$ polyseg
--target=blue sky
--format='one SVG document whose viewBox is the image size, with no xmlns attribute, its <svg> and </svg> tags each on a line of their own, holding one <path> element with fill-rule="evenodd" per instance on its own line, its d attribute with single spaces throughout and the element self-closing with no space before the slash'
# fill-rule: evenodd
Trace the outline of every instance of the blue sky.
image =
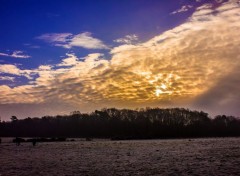
<svg viewBox="0 0 240 176">
<path fill-rule="evenodd" d="M 239 26 L 236 13 L 239 9 L 239 0 L 170 0 L 166 1 L 154 0 L 67 0 L 50 1 L 44 0 L 39 1 L 25 0 L 2 0 L 0 7 L 0 92 L 0 103 L 2 114 L 6 118 L 10 116 L 9 109 L 16 109 L 15 113 L 23 117 L 27 116 L 66 113 L 73 110 L 89 111 L 99 108 L 113 106 L 121 108 L 134 108 L 140 106 L 150 106 L 169 107 L 180 106 L 206 110 L 213 114 L 217 114 L 218 107 L 208 108 L 206 95 L 215 86 L 221 82 L 220 80 L 232 74 L 234 69 L 231 65 L 228 70 L 215 78 L 210 73 L 215 73 L 233 58 L 235 59 L 234 64 L 239 63 L 235 50 L 239 41 L 235 39 L 231 44 L 227 54 L 212 50 L 221 48 L 226 50 L 227 43 L 235 36 Z M 195 83 L 196 88 L 186 85 L 190 80 L 181 64 L 185 64 L 186 60 L 191 60 L 192 66 L 190 72 L 196 72 Z M 223 105 L 240 102 L 229 97 L 222 96 Z M 103 79 L 108 81 L 105 88 L 99 89 L 92 86 Z M 178 51 L 178 47 L 186 45 L 191 48 L 195 43 L 189 44 L 194 40 L 198 46 L 198 50 L 185 48 Z M 222 113 L 239 115 L 239 110 L 226 108 Z M 207 60 L 209 67 L 203 68 L 201 60 Z M 25 94 L 34 101 L 18 98 Z M 26 110 L 27 105 L 33 107 L 40 110 Z M 205 48 L 201 41 L 215 48 Z M 21 105 L 25 107 L 24 112 L 17 110 Z M 173 34 L 177 34 L 172 42 L 165 40 L 173 38 Z M 104 69 L 94 75 L 96 68 Z M 207 28 L 208 22 L 213 25 L 211 30 Z M 71 88 L 65 90 L 67 80 Z M 125 75 L 136 75 L 128 80 Z M 48 97 L 41 96 L 38 91 L 45 93 Z M 167 62 L 167 66 L 158 67 L 163 63 Z M 103 89 L 109 89 L 107 93 L 102 93 Z M 145 85 L 137 87 L 136 82 Z M 130 65 L 126 65 L 130 60 L 134 61 Z M 96 75 L 101 75 L 101 78 L 95 79 Z M 210 84 L 214 78 L 218 81 Z M 217 27 L 222 25 L 224 26 L 222 30 Z M 198 34 L 205 33 L 205 38 Z M 234 88 L 238 86 L 238 82 L 235 82 Z M 222 31 L 225 37 L 220 37 Z M 83 74 L 86 74 L 86 80 L 84 80 Z M 229 26 L 228 21 L 234 22 Z M 221 40 L 216 44 L 215 39 Z M 121 87 L 122 84 L 131 86 Z M 186 53 L 185 60 L 182 53 Z M 206 54 L 199 55 L 200 51 Z M 199 32 L 195 33 L 197 29 L 199 26 Z M 38 101 L 38 96 L 43 97 Z M 176 55 L 180 55 L 175 61 Z M 212 66 L 213 62 L 218 66 Z M 79 103 L 74 97 L 78 97 Z M 46 110 L 50 106 L 54 108 Z M 163 51 L 168 54 L 162 55 Z M 143 91 L 140 87 L 145 87 Z M 59 109 L 64 109 L 60 113 Z M 132 79 L 141 79 L 136 81 Z M 149 91 L 149 95 L 145 94 Z"/>
<path fill-rule="evenodd" d="M 120 1 L 110 0 L 103 1 L 99 0 L 68 0 L 51 1 L 43 0 L 39 1 L 25 0 L 2 0 L 0 8 L 1 13 L 0 18 L 1 23 L 0 34 L 1 41 L 0 44 L 0 53 L 11 54 L 15 51 L 21 51 L 23 55 L 30 56 L 32 59 L 17 59 L 14 57 L 1 56 L 0 61 L 3 63 L 20 64 L 26 69 L 36 68 L 40 65 L 51 64 L 55 64 L 61 61 L 61 57 L 65 56 L 65 52 L 74 52 L 78 57 L 83 57 L 90 53 L 100 51 L 108 54 L 109 50 L 94 49 L 95 51 L 79 47 L 65 48 L 55 47 L 47 42 L 37 39 L 40 35 L 51 33 L 70 33 L 74 35 L 86 32 L 90 32 L 92 37 L 99 39 L 111 48 L 119 44 L 113 41 L 128 35 L 137 35 L 139 41 L 145 41 L 184 22 L 194 12 L 194 8 L 210 2 L 214 4 L 219 4 L 215 1 L 209 0 L 196 1 L 182 0 L 171 0 L 167 1 L 151 0 L 124 0 Z M 186 10 L 176 14 L 171 14 L 185 6 L 192 6 Z M 10 85 L 26 84 L 23 77 L 16 83 L 11 82 Z"/>
</svg>

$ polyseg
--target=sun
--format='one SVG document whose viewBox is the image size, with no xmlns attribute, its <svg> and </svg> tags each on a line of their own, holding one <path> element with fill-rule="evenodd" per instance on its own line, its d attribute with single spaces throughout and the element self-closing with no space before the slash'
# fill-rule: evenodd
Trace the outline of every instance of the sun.
<svg viewBox="0 0 240 176">
<path fill-rule="evenodd" d="M 158 86 L 155 91 L 155 95 L 158 97 L 161 96 L 159 95 L 163 93 L 163 91 L 161 89 L 160 90 Z"/>
<path fill-rule="evenodd" d="M 162 83 L 160 87 L 165 90 L 167 88 L 166 84 L 164 84 Z"/>
<path fill-rule="evenodd" d="M 155 94 L 158 98 L 161 94 L 169 95 L 172 95 L 173 93 L 173 91 L 169 90 L 167 89 L 169 89 L 169 85 L 167 84 L 161 83 L 161 85 L 160 86 L 156 86 L 155 93 Z"/>
</svg>

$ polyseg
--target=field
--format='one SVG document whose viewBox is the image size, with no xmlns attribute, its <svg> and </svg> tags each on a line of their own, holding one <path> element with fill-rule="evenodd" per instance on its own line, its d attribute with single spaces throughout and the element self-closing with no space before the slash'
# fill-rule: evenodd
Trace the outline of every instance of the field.
<svg viewBox="0 0 240 176">
<path fill-rule="evenodd" d="M 10 140 L 5 138 L 0 145 L 0 176 L 29 175 L 56 175 L 60 176 L 65 175 L 98 175 L 102 176 L 109 175 L 219 175 L 240 175 L 240 138 L 220 138 L 198 139 L 145 140 L 116 141 L 100 140 L 86 141 L 79 139 L 73 142 L 43 143 L 37 143 L 36 147 L 29 143 L 22 143 L 19 147 L 13 143 L 7 142 Z"/>
</svg>

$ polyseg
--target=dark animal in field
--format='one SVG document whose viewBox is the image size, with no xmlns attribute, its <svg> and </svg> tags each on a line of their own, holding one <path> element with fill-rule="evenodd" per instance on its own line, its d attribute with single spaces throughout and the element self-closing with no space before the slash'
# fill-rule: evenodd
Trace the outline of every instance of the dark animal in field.
<svg viewBox="0 0 240 176">
<path fill-rule="evenodd" d="M 17 138 L 13 139 L 13 142 L 16 143 L 17 147 L 18 146 L 22 143 L 20 142 L 25 142 L 25 139 L 16 137 Z"/>
<path fill-rule="evenodd" d="M 35 138 L 34 140 L 33 138 L 32 145 L 35 146 L 37 142 Z"/>
<path fill-rule="evenodd" d="M 85 140 L 88 141 L 92 141 L 92 138 L 87 137 Z"/>
</svg>

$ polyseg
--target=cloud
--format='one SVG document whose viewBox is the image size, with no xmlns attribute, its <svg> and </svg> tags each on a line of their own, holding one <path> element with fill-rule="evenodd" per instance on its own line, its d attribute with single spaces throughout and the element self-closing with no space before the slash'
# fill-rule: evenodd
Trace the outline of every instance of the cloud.
<svg viewBox="0 0 240 176">
<path fill-rule="evenodd" d="M 63 42 L 63 43 L 68 41 L 72 35 L 71 33 L 46 33 L 48 34 L 44 34 L 35 38 L 39 39 L 44 40 L 44 41 L 52 43 L 53 42 Z"/>
<path fill-rule="evenodd" d="M 0 76 L 0 80 L 5 81 L 9 81 L 14 82 L 15 78 L 16 77 L 6 76 Z"/>
<path fill-rule="evenodd" d="M 75 65 L 78 61 L 78 58 L 73 54 L 66 54 L 68 57 L 64 59 L 63 59 L 62 63 L 58 64 L 58 66 L 71 66 Z"/>
<path fill-rule="evenodd" d="M 111 49 L 111 58 L 106 58 L 102 53 L 92 53 L 83 58 L 79 58 L 73 54 L 68 54 L 58 65 L 46 66 L 40 66 L 36 69 L 31 70 L 31 74 L 37 74 L 36 79 L 31 80 L 31 84 L 11 88 L 6 85 L 0 86 L 0 100 L 1 104 L 26 103 L 46 105 L 57 104 L 64 109 L 63 102 L 69 106 L 74 108 L 78 107 L 86 111 L 104 107 L 125 107 L 129 108 L 146 106 L 174 107 L 178 106 L 200 108 L 208 111 L 213 110 L 212 114 L 222 110 L 227 114 L 240 115 L 238 107 L 240 97 L 238 88 L 239 86 L 239 79 L 238 79 L 240 63 L 239 49 L 240 43 L 239 33 L 240 27 L 240 8 L 238 4 L 231 1 L 223 4 L 213 10 L 211 6 L 204 5 L 196 10 L 188 21 L 174 28 L 154 37 L 146 42 L 134 44 L 124 44 Z M 15 74 L 21 73 L 27 71 L 13 67 Z"/>
<path fill-rule="evenodd" d="M 226 0 L 214 0 L 215 2 L 220 3 L 224 2 Z M 196 2 L 202 2 L 202 0 L 196 0 Z"/>
<path fill-rule="evenodd" d="M 9 86 L 3 85 L 1 87 L 0 85 L 0 90 L 3 95 L 4 93 L 4 97 L 2 96 L 0 96 L 0 100 L 1 104 L 5 104 L 9 103 L 9 100 L 13 101 L 12 104 L 21 103 L 29 102 L 28 103 L 42 102 L 44 100 L 40 97 L 35 96 L 37 95 L 35 91 L 35 93 L 34 96 L 28 93 L 33 90 L 34 86 L 30 85 L 25 85 L 17 87 L 11 88 Z M 17 94 L 17 98 L 16 96 Z M 39 94 L 40 96 L 40 93 Z"/>
<path fill-rule="evenodd" d="M 191 5 L 184 5 L 179 9 L 177 10 L 172 12 L 171 14 L 173 15 L 179 13 L 186 12 L 190 9 L 194 7 Z"/>
<path fill-rule="evenodd" d="M 92 34 L 88 32 L 84 32 L 76 35 L 74 35 L 70 33 L 56 33 L 44 34 L 35 38 L 40 39 L 53 44 L 54 46 L 58 46 L 66 48 L 79 47 L 85 48 L 88 49 L 109 49 L 102 41 L 96 38 L 92 37 Z"/>
<path fill-rule="evenodd" d="M 219 79 L 217 83 L 203 94 L 199 95 L 193 105 L 193 107 L 197 107 L 200 109 L 208 109 L 208 111 L 212 112 L 214 115 L 223 114 L 227 111 L 229 111 L 233 114 L 237 114 L 240 115 L 239 111 L 240 97 L 239 87 L 240 83 L 240 79 L 239 75 L 240 75 L 239 65 L 237 65 L 232 71 L 231 73 L 220 79 Z"/>
<path fill-rule="evenodd" d="M 68 44 L 67 47 L 73 47 L 73 46 L 86 48 L 89 49 L 109 49 L 102 41 L 96 38 L 93 38 L 89 32 L 84 32 L 86 33 L 82 33 L 74 36 Z"/>
<path fill-rule="evenodd" d="M 5 65 L 0 65 L 0 73 L 6 73 L 16 75 L 21 75 L 21 72 L 19 68 L 17 68 L 17 66 L 9 64 L 3 64 Z"/>
<path fill-rule="evenodd" d="M 11 54 L 4 53 L 0 53 L 0 56 L 3 56 L 17 58 L 28 58 L 32 57 L 23 53 L 25 52 L 21 51 L 13 51 L 13 53 Z"/>
<path fill-rule="evenodd" d="M 29 79 L 33 79 L 32 75 L 36 74 L 35 73 L 35 70 L 19 69 L 16 65 L 10 64 L 4 64 L 0 65 L 0 74 L 8 74 L 17 76 L 21 76 L 25 77 Z"/>
<path fill-rule="evenodd" d="M 41 71 L 48 70 L 51 70 L 52 66 L 50 65 L 41 65 L 37 68 Z"/>
<path fill-rule="evenodd" d="M 130 35 L 126 35 L 124 38 L 115 39 L 114 42 L 119 43 L 127 44 L 131 44 L 137 41 L 138 41 L 138 36 L 134 34 Z"/>
</svg>

